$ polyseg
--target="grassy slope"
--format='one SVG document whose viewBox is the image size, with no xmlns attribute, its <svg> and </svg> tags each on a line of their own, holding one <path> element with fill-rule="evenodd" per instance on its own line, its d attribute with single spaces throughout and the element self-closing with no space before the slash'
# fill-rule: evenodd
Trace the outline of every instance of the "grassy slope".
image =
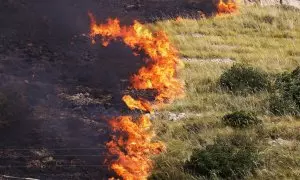
<svg viewBox="0 0 300 180">
<path fill-rule="evenodd" d="M 186 67 L 180 75 L 186 84 L 186 98 L 178 101 L 168 107 L 167 111 L 187 113 L 187 119 L 173 122 L 165 120 L 163 111 L 161 117 L 162 121 L 156 121 L 156 128 L 159 139 L 165 142 L 169 148 L 167 152 L 156 158 L 156 167 L 153 174 L 159 174 L 166 179 L 200 179 L 185 173 L 182 168 L 183 162 L 187 160 L 195 148 L 205 148 L 207 144 L 212 144 L 214 139 L 218 136 L 226 137 L 237 132 L 231 128 L 223 126 L 220 122 L 221 117 L 227 113 L 238 110 L 248 110 L 256 112 L 263 121 L 263 127 L 245 130 L 239 132 L 259 139 L 257 143 L 259 151 L 259 155 L 263 165 L 258 168 L 256 172 L 248 175 L 247 179 L 300 178 L 300 119 L 295 117 L 274 117 L 268 110 L 268 91 L 246 96 L 232 95 L 222 91 L 216 83 L 223 71 L 231 67 L 233 63 L 222 63 L 199 61 L 203 59 L 229 58 L 239 63 L 243 63 L 266 70 L 271 77 L 277 73 L 293 69 L 300 64 L 300 11 L 285 8 L 269 7 L 265 8 L 253 7 L 243 7 L 238 14 L 224 17 L 217 17 L 197 20 L 185 19 L 179 22 L 172 20 L 162 21 L 150 26 L 166 31 L 180 51 L 181 56 L 191 60 L 186 62 Z M 284 145 L 270 145 L 270 141 L 273 136 L 287 140 Z"/>
</svg>

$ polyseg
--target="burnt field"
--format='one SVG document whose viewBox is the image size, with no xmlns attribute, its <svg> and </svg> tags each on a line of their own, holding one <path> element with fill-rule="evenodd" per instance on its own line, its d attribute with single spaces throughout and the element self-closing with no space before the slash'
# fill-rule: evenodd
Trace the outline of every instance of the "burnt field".
<svg viewBox="0 0 300 180">
<path fill-rule="evenodd" d="M 20 177 L 31 177 L 45 179 L 98 179 L 106 176 L 107 166 L 103 164 L 105 153 L 104 143 L 108 137 L 106 124 L 102 116 L 113 115 L 114 109 L 123 107 L 119 101 L 114 101 L 122 92 L 126 86 L 126 82 L 122 82 L 122 78 L 127 80 L 129 75 L 135 71 L 138 60 L 121 44 L 115 44 L 106 49 L 102 49 L 99 45 L 92 46 L 89 38 L 83 35 L 89 32 L 89 24 L 87 13 L 93 7 L 95 11 L 109 6 L 109 4 L 93 2 L 77 4 L 73 1 L 52 1 L 45 2 L 25 1 L 21 2 L 13 1 L 1 1 L 0 19 L 1 23 L 0 35 L 1 39 L 0 50 L 0 79 L 1 89 L 5 95 L 15 91 L 22 98 L 26 111 L 20 116 L 14 116 L 13 122 L 6 126 L 1 128 L 0 169 L 1 175 L 8 175 Z M 110 12 L 107 8 L 99 14 L 105 18 L 109 16 Z M 9 101 L 15 100 L 11 94 Z"/>
</svg>

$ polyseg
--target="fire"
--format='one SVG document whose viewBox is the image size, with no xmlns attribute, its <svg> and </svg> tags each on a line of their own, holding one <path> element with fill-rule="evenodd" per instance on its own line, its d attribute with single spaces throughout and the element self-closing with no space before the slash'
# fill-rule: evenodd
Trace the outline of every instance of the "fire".
<svg viewBox="0 0 300 180">
<path fill-rule="evenodd" d="M 132 96 L 126 95 L 122 97 L 122 99 L 131 110 L 138 109 L 143 111 L 147 111 L 151 112 L 152 110 L 151 105 L 148 101 L 144 100 L 136 100 L 131 97 Z"/>
<path fill-rule="evenodd" d="M 112 155 L 117 155 L 118 159 L 112 163 L 111 168 L 120 176 L 125 179 L 131 180 L 135 180 L 146 179 L 148 176 L 152 166 L 152 162 L 149 156 L 156 154 L 158 154 L 163 151 L 164 145 L 160 142 L 154 143 L 150 141 L 154 135 L 151 129 L 151 123 L 150 118 L 145 115 L 143 115 L 135 122 L 131 116 L 121 116 L 110 121 L 111 126 L 115 132 L 120 132 L 126 135 L 126 141 L 124 137 L 114 137 L 113 140 L 106 144 L 109 150 Z"/>
<path fill-rule="evenodd" d="M 183 65 L 179 58 L 176 50 L 171 44 L 166 34 L 162 31 L 152 33 L 147 27 L 136 21 L 130 26 L 121 26 L 118 19 L 108 19 L 107 24 L 97 24 L 95 18 L 89 13 L 91 21 L 91 31 L 90 35 L 94 41 L 95 36 L 101 36 L 103 46 L 107 46 L 113 40 L 122 40 L 128 46 L 134 50 L 133 54 L 138 55 L 142 51 L 148 56 L 145 59 L 147 65 L 139 70 L 137 74 L 133 75 L 130 80 L 132 87 L 138 90 L 154 90 L 156 94 L 154 101 L 150 101 L 140 98 L 135 99 L 131 96 L 125 94 L 122 99 L 131 110 L 136 109 L 147 112 L 152 112 L 153 110 L 184 96 L 183 83 L 176 78 L 178 67 L 182 67 Z M 150 118 L 146 115 L 140 115 L 140 117 L 122 116 L 110 120 L 110 124 L 113 130 L 116 134 L 113 136 L 111 141 L 107 143 L 110 154 L 118 157 L 118 159 L 112 162 L 111 167 L 116 173 L 119 176 L 126 180 L 146 180 L 150 173 L 152 168 L 151 156 L 160 153 L 165 150 L 165 146 L 160 142 L 153 142 L 152 140 L 155 134 L 151 128 L 152 126 Z"/>
<path fill-rule="evenodd" d="M 218 15 L 225 14 L 229 14 L 237 11 L 238 8 L 236 2 L 232 1 L 233 0 L 228 0 L 228 2 L 226 3 L 222 0 L 220 0 L 217 6 L 217 9 Z"/>
<path fill-rule="evenodd" d="M 177 21 L 178 23 L 183 21 L 184 19 L 180 16 L 179 16 L 175 19 L 176 23 Z"/>
</svg>

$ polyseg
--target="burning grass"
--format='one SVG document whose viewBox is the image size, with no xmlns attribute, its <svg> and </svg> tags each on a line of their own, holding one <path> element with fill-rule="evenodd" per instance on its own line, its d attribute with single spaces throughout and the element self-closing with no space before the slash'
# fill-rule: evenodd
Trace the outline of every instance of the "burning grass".
<svg viewBox="0 0 300 180">
<path fill-rule="evenodd" d="M 166 34 L 162 31 L 153 33 L 147 28 L 135 20 L 132 26 L 120 26 L 118 19 L 109 19 L 107 24 L 97 24 L 92 14 L 89 14 L 91 21 L 91 37 L 102 36 L 102 45 L 107 46 L 111 40 L 120 39 L 128 46 L 135 50 L 134 54 L 138 55 L 141 50 L 148 56 L 145 59 L 148 65 L 139 69 L 138 73 L 132 76 L 131 81 L 131 86 L 136 90 L 156 90 L 155 100 L 151 101 L 141 98 L 136 99 L 129 95 L 124 95 L 122 99 L 131 110 L 139 110 L 145 112 L 151 112 L 155 109 L 160 108 L 164 105 L 184 96 L 183 87 L 183 83 L 177 79 L 177 67 L 182 65 L 176 50 L 171 44 Z M 110 125 L 115 133 L 112 137 L 111 141 L 106 144 L 111 155 L 117 156 L 117 159 L 110 162 L 111 169 L 115 171 L 117 175 L 126 180 L 140 180 L 147 179 L 152 169 L 152 163 L 151 156 L 161 153 L 166 148 L 162 142 L 153 142 L 152 140 L 155 136 L 149 116 L 143 114 L 136 118 L 131 115 L 127 116 L 120 116 L 110 120 Z"/>
<path fill-rule="evenodd" d="M 238 7 L 237 3 L 231 0 L 229 0 L 226 2 L 225 2 L 222 0 L 220 0 L 217 6 L 217 12 L 219 16 L 223 14 L 230 14 L 236 12 L 237 12 L 238 8 Z"/>
<path fill-rule="evenodd" d="M 218 81 L 223 72 L 231 68 L 234 62 L 261 69 L 269 75 L 268 79 L 274 83 L 277 74 L 288 70 L 290 72 L 300 65 L 300 57 L 298 52 L 300 47 L 300 11 L 298 10 L 276 7 L 241 7 L 239 13 L 225 18 L 189 19 L 160 21 L 150 26 L 154 29 L 164 29 L 178 48 L 180 55 L 193 60 L 185 63 L 185 70 L 179 75 L 186 83 L 186 97 L 174 103 L 164 110 L 176 113 L 186 113 L 186 119 L 177 121 L 170 121 L 162 115 L 157 118 L 162 121 L 155 121 L 154 127 L 158 135 L 158 139 L 166 143 L 167 151 L 156 158 L 156 166 L 153 172 L 152 179 L 208 179 L 205 175 L 200 177 L 184 171 L 184 165 L 190 158 L 194 151 L 203 152 L 207 146 L 214 144 L 217 137 L 222 137 L 223 141 L 229 141 L 231 136 L 237 133 L 245 134 L 249 137 L 257 137 L 256 147 L 258 152 L 259 166 L 255 166 L 252 172 L 246 173 L 244 179 L 270 179 L 279 177 L 283 179 L 296 179 L 300 177 L 299 170 L 300 157 L 299 152 L 300 146 L 298 142 L 300 137 L 299 128 L 299 116 L 274 116 L 269 109 L 269 98 L 272 92 L 264 91 L 243 95 L 237 95 L 226 92 L 218 85 Z M 241 110 L 249 112 L 255 112 L 262 121 L 261 125 L 251 129 L 235 129 L 222 125 L 221 119 L 225 114 Z M 208 61 L 204 59 L 217 59 L 221 59 L 217 62 Z M 233 62 L 221 61 L 230 58 Z"/>
</svg>

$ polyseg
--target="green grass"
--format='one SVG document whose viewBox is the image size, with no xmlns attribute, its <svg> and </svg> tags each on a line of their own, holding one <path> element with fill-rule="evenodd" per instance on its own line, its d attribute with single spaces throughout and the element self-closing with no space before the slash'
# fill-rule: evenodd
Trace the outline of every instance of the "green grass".
<svg viewBox="0 0 300 180">
<path fill-rule="evenodd" d="M 164 110 L 176 113 L 185 112 L 187 117 L 178 121 L 167 121 L 162 111 L 155 124 L 157 139 L 166 143 L 168 151 L 155 158 L 156 165 L 154 169 L 152 179 L 205 179 L 209 177 L 197 177 L 184 171 L 183 165 L 191 156 L 195 149 L 205 149 L 207 145 L 213 144 L 218 137 L 228 138 L 239 133 L 246 134 L 250 137 L 257 138 L 257 149 L 260 161 L 258 166 L 254 172 L 248 172 L 244 179 L 300 179 L 300 118 L 291 116 L 275 116 L 269 112 L 268 98 L 271 92 L 263 91 L 248 95 L 236 95 L 222 90 L 218 83 L 221 74 L 236 62 L 259 68 L 269 74 L 271 82 L 277 74 L 286 71 L 292 71 L 295 67 L 300 65 L 300 11 L 288 8 L 272 7 L 251 7 L 241 7 L 239 14 L 222 17 L 214 17 L 203 19 L 185 19 L 179 23 L 174 20 L 160 21 L 150 25 L 154 29 L 161 29 L 167 32 L 172 41 L 178 48 L 183 59 L 191 59 L 185 62 L 186 66 L 179 75 L 186 84 L 186 97 L 173 103 Z M 221 120 L 224 115 L 232 112 L 241 110 L 255 112 L 263 122 L 261 126 L 242 130 L 236 130 L 222 124 Z M 208 60 L 217 58 L 222 59 L 229 58 L 235 62 L 212 62 Z M 282 139 L 284 143 L 276 142 Z"/>
<path fill-rule="evenodd" d="M 173 20 L 160 21 L 155 24 L 155 28 L 162 29 L 168 33 L 173 41 L 179 48 L 181 56 L 185 57 L 206 59 L 215 58 L 230 58 L 236 61 L 250 64 L 256 66 L 264 67 L 267 71 L 276 72 L 289 69 L 299 64 L 300 56 L 300 25 L 299 12 L 292 10 L 288 10 L 272 7 L 259 8 L 253 7 L 245 7 L 240 10 L 239 14 L 225 17 L 219 17 L 196 20 L 187 19 L 181 22 L 177 22 Z"/>
</svg>

